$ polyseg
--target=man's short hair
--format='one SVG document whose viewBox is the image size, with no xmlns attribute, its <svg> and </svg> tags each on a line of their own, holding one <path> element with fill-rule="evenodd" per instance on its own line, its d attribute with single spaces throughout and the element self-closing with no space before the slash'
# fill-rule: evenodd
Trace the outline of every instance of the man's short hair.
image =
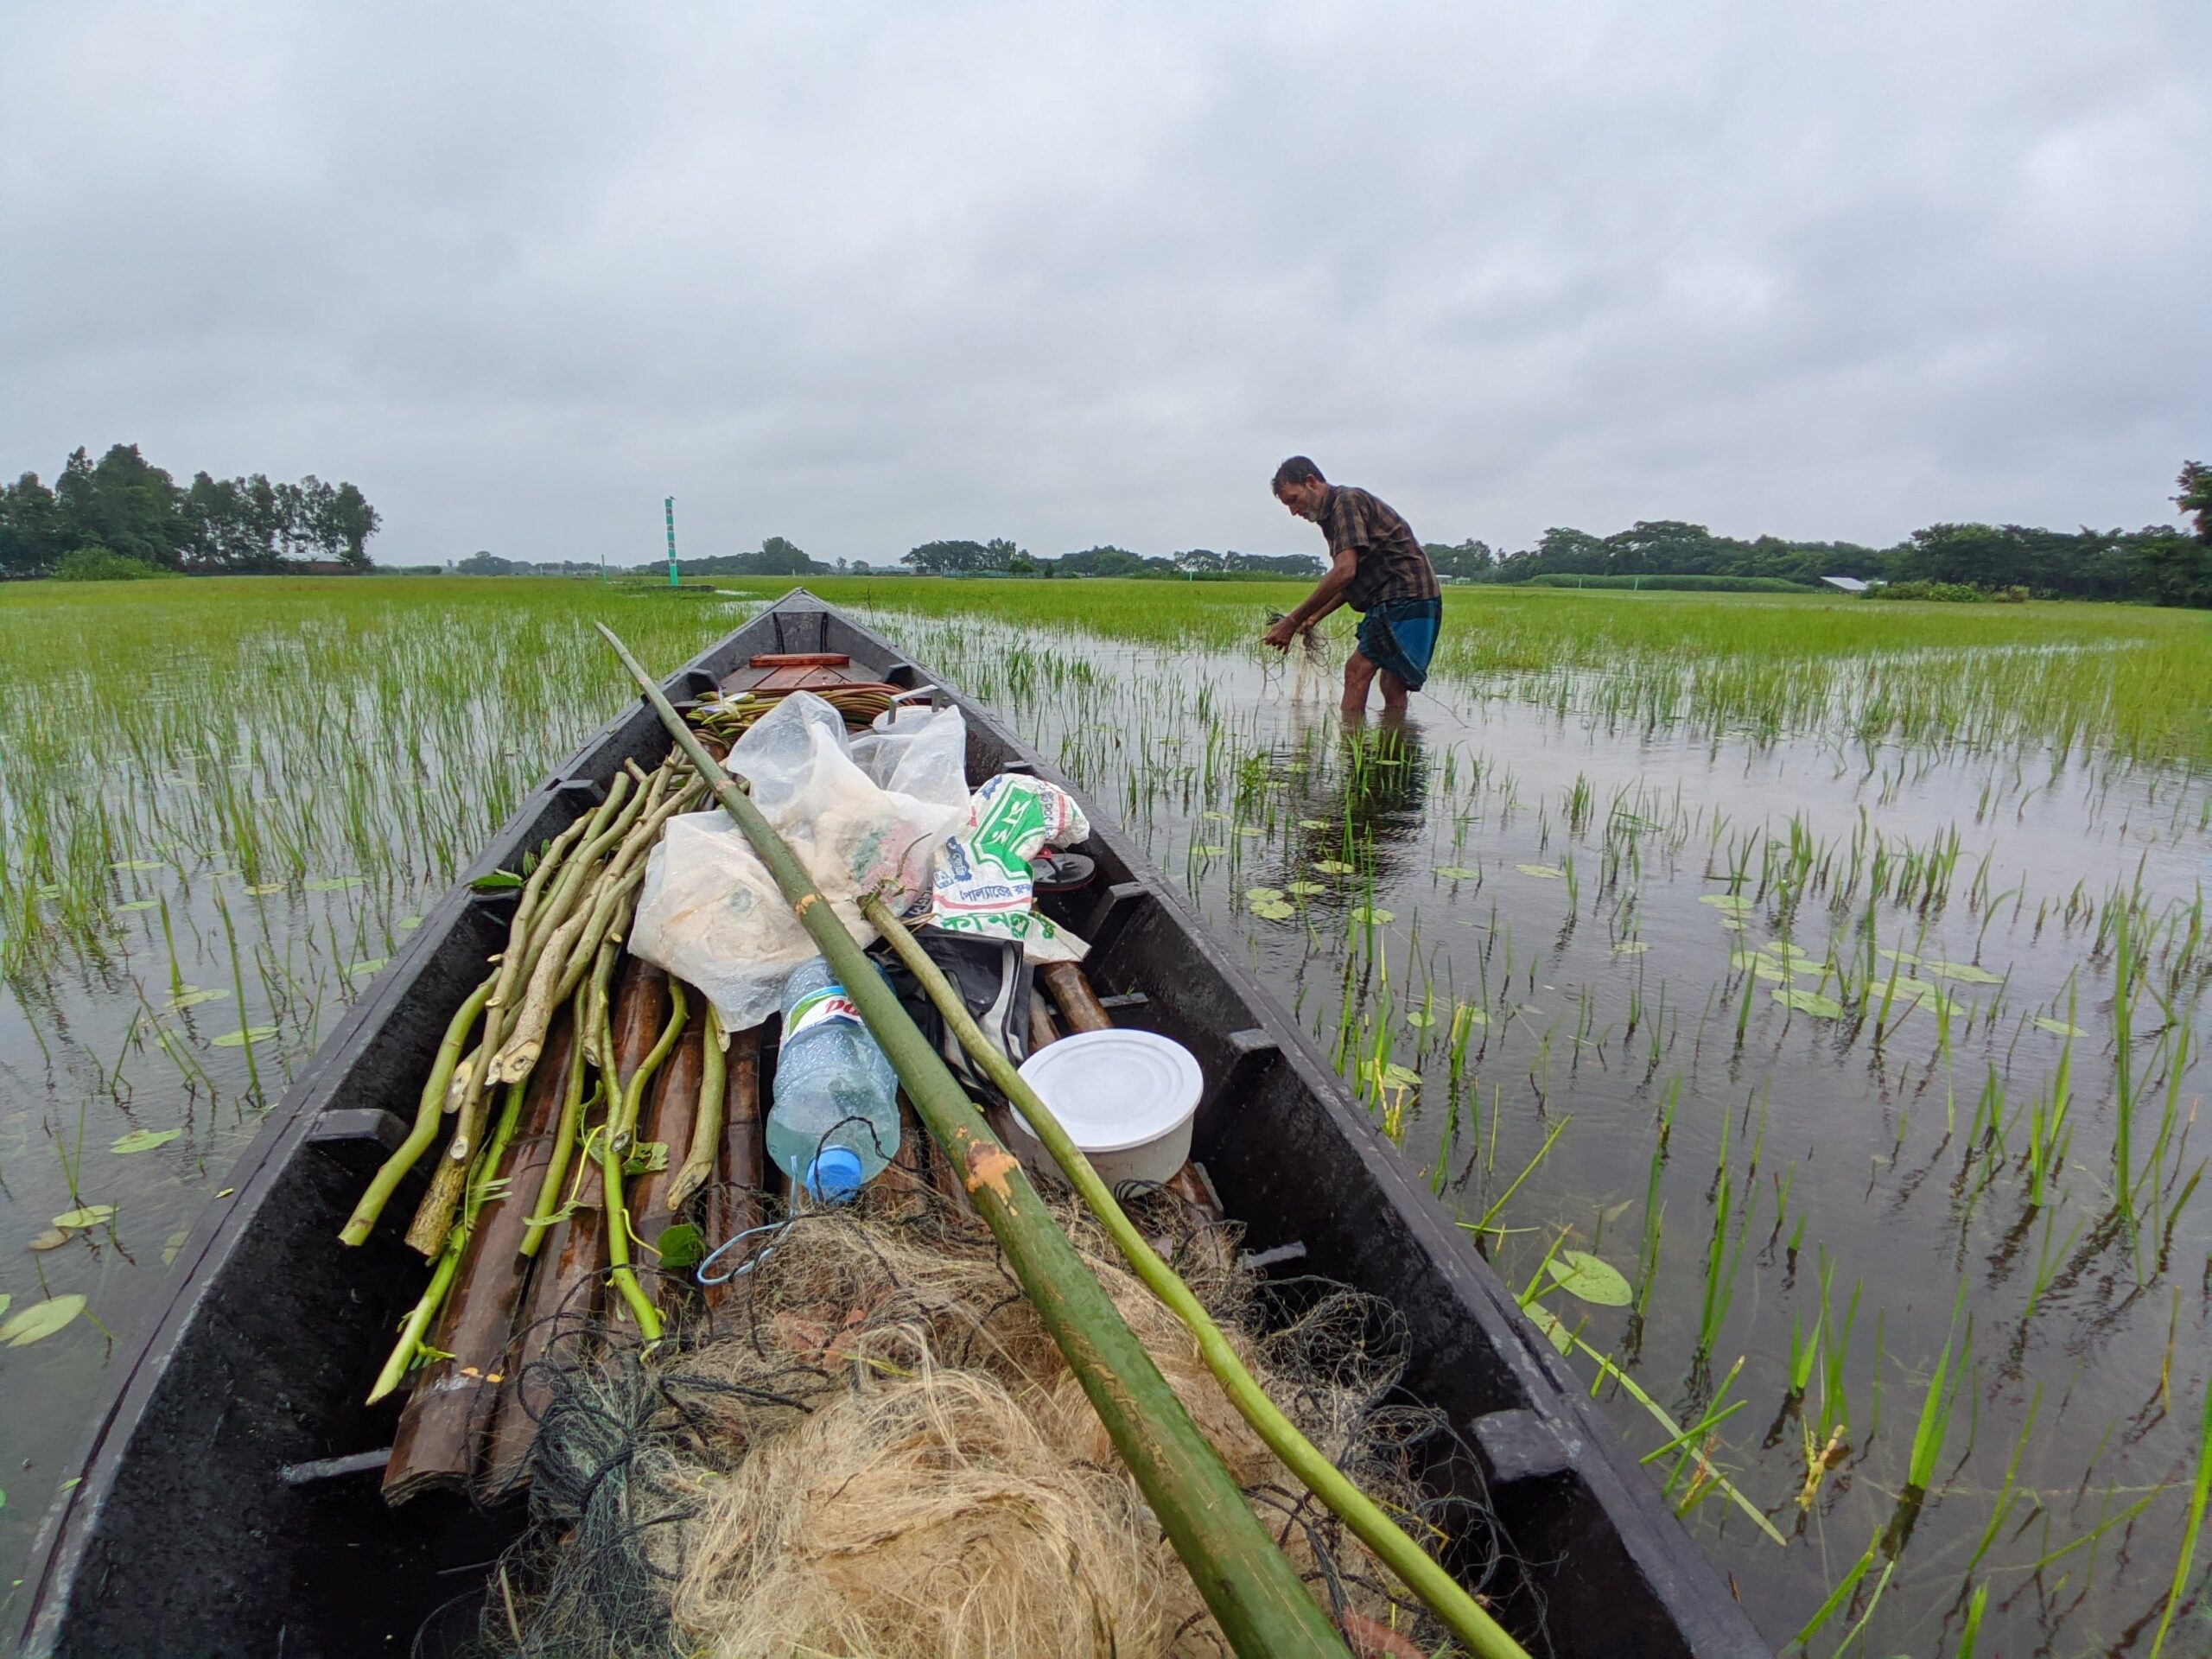
<svg viewBox="0 0 2212 1659">
<path fill-rule="evenodd" d="M 1323 475 L 1313 460 L 1302 455 L 1294 455 L 1282 462 L 1274 473 L 1272 487 L 1278 495 L 1287 486 L 1312 481 L 1326 482 Z"/>
</svg>

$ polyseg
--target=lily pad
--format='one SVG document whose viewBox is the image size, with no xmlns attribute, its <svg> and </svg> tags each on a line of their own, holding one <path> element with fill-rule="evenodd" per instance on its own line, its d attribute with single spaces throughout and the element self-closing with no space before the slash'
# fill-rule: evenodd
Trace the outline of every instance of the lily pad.
<svg viewBox="0 0 2212 1659">
<path fill-rule="evenodd" d="M 321 893 L 342 891 L 358 887 L 364 885 L 364 878 L 357 876 L 310 879 L 304 883 L 304 889 L 308 892 Z"/>
<path fill-rule="evenodd" d="M 1204 819 L 1219 822 L 1229 822 L 1232 815 L 1225 811 L 1212 810 L 1209 810 L 1202 812 L 1199 816 Z"/>
<path fill-rule="evenodd" d="M 1330 822 L 1312 818 L 1302 818 L 1298 821 L 1299 827 L 1310 830 L 1325 830 L 1334 827 Z"/>
<path fill-rule="evenodd" d="M 111 1152 L 118 1154 L 132 1154 L 151 1150 L 181 1138 L 183 1133 L 181 1128 L 158 1131 L 142 1128 L 130 1132 L 116 1140 L 111 1146 Z"/>
<path fill-rule="evenodd" d="M 1747 896 L 1732 893 L 1712 893 L 1699 895 L 1698 902 L 1728 912 L 1739 914 L 1752 908 L 1754 901 Z"/>
<path fill-rule="evenodd" d="M 1545 1262 L 1548 1273 L 1560 1287 L 1580 1300 L 1599 1306 L 1625 1306 L 1632 1300 L 1632 1290 L 1624 1277 L 1610 1264 L 1586 1251 L 1562 1250 Z"/>
<path fill-rule="evenodd" d="M 1255 904 L 1278 900 L 1284 897 L 1283 890 L 1268 887 L 1254 887 L 1245 890 L 1244 894 L 1247 900 Z"/>
<path fill-rule="evenodd" d="M 1818 960 L 1812 953 L 1789 941 L 1783 940 L 1770 940 L 1758 947 L 1761 951 L 1792 962 L 1815 963 Z"/>
<path fill-rule="evenodd" d="M 62 1230 L 84 1230 L 99 1226 L 112 1219 L 118 1211 L 113 1205 L 96 1205 L 82 1206 L 53 1217 L 53 1226 Z"/>
<path fill-rule="evenodd" d="M 1416 1009 L 1406 1014 L 1405 1022 L 1408 1027 L 1417 1029 L 1426 1029 L 1437 1024 L 1436 1015 L 1426 1009 Z"/>
<path fill-rule="evenodd" d="M 1387 925 L 1395 919 L 1395 912 L 1386 908 L 1362 905 L 1352 908 L 1348 913 L 1353 921 L 1365 925 Z"/>
<path fill-rule="evenodd" d="M 22 1347 L 43 1339 L 65 1328 L 85 1309 L 86 1299 L 81 1294 L 70 1294 L 31 1306 L 15 1315 L 0 1326 L 0 1339 L 11 1347 Z"/>
<path fill-rule="evenodd" d="M 1724 930 L 1739 933 L 1746 931 L 1745 923 L 1733 918 L 1723 918 L 1719 924 Z"/>
<path fill-rule="evenodd" d="M 1611 954 L 1621 956 L 1630 956 L 1643 954 L 1649 950 L 1649 942 L 1639 940 L 1628 940 L 1613 946 Z"/>
<path fill-rule="evenodd" d="M 397 925 L 401 931 L 412 931 L 422 925 L 423 918 L 417 916 L 409 916 L 400 919 Z"/>
<path fill-rule="evenodd" d="M 1295 918 L 1297 911 L 1295 906 L 1284 899 L 1254 902 L 1249 907 L 1251 913 L 1263 919 L 1279 922 L 1290 920 Z"/>
<path fill-rule="evenodd" d="M 158 908 L 160 900 L 156 899 L 139 899 L 119 904 L 115 907 L 118 913 L 127 913 L 144 912 Z"/>
<path fill-rule="evenodd" d="M 1908 965 L 1918 965 L 1923 958 L 1910 952 L 1885 948 L 1877 952 L 1880 957 Z"/>
<path fill-rule="evenodd" d="M 162 1262 L 164 1266 L 171 1265 L 188 1236 L 188 1230 L 179 1230 L 168 1236 L 164 1242 L 162 1251 Z"/>
<path fill-rule="evenodd" d="M 365 976 L 378 972 L 388 964 L 389 957 L 376 957 L 353 964 L 345 970 L 348 976 Z"/>
<path fill-rule="evenodd" d="M 263 896 L 283 892 L 285 884 L 280 880 L 248 885 L 244 890 L 248 895 Z"/>
<path fill-rule="evenodd" d="M 1325 885 L 1300 880 L 1287 883 L 1285 890 L 1289 894 L 1301 896 L 1312 896 L 1327 892 L 1328 888 Z"/>
<path fill-rule="evenodd" d="M 1840 1018 L 1843 1012 L 1841 1005 L 1834 998 L 1802 988 L 1792 987 L 1770 992 L 1774 1000 L 1795 1010 L 1823 1018 Z"/>
<path fill-rule="evenodd" d="M 261 1041 L 275 1036 L 278 1028 L 274 1023 L 245 1027 L 218 1035 L 212 1039 L 215 1047 L 242 1047 L 251 1041 Z"/>
<path fill-rule="evenodd" d="M 1265 832 L 1262 826 L 1247 824 L 1237 826 L 1236 833 L 1241 836 L 1253 838 L 1261 837 Z"/>
<path fill-rule="evenodd" d="M 1455 1013 L 1455 1019 L 1473 1026 L 1487 1026 L 1488 1019 L 1486 1010 L 1480 1006 L 1473 1004 L 1460 1004 Z"/>
<path fill-rule="evenodd" d="M 1338 874 L 1352 873 L 1355 868 L 1351 863 L 1338 860 L 1329 859 L 1314 861 L 1313 869 L 1324 874 Z"/>
<path fill-rule="evenodd" d="M 1418 1071 L 1398 1063 L 1386 1063 L 1378 1067 L 1370 1062 L 1369 1068 L 1370 1077 L 1379 1087 L 1388 1089 L 1412 1089 L 1420 1086 L 1421 1077 Z"/>
<path fill-rule="evenodd" d="M 2054 1034 L 2067 1037 L 2086 1038 L 2090 1033 L 2068 1021 L 2046 1016 L 2037 1016 L 2033 1023 L 2039 1028 Z"/>
<path fill-rule="evenodd" d="M 162 869 L 166 867 L 157 861 L 131 860 L 113 862 L 110 867 L 114 870 L 126 872 L 152 872 Z"/>
<path fill-rule="evenodd" d="M 43 1252 L 60 1248 L 67 1243 L 70 1236 L 57 1229 L 50 1228 L 41 1231 L 29 1242 L 28 1248 L 34 1252 Z"/>
<path fill-rule="evenodd" d="M 1939 977 L 1980 984 L 1995 984 L 2002 982 L 2002 976 L 1976 964 L 1937 961 L 1925 961 L 1920 964 L 1925 972 Z"/>
<path fill-rule="evenodd" d="M 1477 869 L 1458 865 L 1438 866 L 1433 873 L 1438 876 L 1452 880 L 1479 879 L 1480 872 Z"/>
<path fill-rule="evenodd" d="M 1562 873 L 1556 866 L 1531 863 L 1518 863 L 1514 867 L 1520 873 L 1535 879 L 1552 880 L 1559 879 Z"/>
<path fill-rule="evenodd" d="M 1226 847 L 1217 844 L 1195 844 L 1189 849 L 1192 855 L 1204 857 L 1221 856 L 1228 851 Z"/>
<path fill-rule="evenodd" d="M 227 998 L 231 994 L 227 989 L 210 988 L 207 988 L 187 987 L 165 1001 L 164 1008 L 169 1012 L 180 1012 L 207 1003 Z"/>
<path fill-rule="evenodd" d="M 1784 965 L 1760 951 L 1738 950 L 1731 953 L 1730 966 L 1739 970 L 1750 969 L 1761 978 L 1785 983 L 1789 975 Z"/>
</svg>

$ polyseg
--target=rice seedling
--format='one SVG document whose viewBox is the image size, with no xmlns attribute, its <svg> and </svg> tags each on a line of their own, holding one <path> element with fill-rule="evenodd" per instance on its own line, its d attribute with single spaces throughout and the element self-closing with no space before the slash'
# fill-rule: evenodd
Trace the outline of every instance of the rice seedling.
<svg viewBox="0 0 2212 1659">
<path fill-rule="evenodd" d="M 1250 636 L 1265 585 L 810 580 L 950 681 L 994 703 L 1235 935 L 1254 971 L 1297 1004 L 1380 1128 L 1497 1260 L 1540 1255 L 1558 1217 L 1610 1192 L 1643 1195 L 1622 1357 L 1599 1368 L 1649 1451 L 1650 1420 L 1624 1384 L 1636 1368 L 1686 1363 L 1725 1337 L 1743 1373 L 1682 1418 L 1727 1410 L 1751 1377 L 1802 1401 L 1796 1433 L 1733 1455 L 1694 1432 L 1654 1464 L 1683 1463 L 1676 1498 L 1740 1478 L 1784 1503 L 1810 1485 L 1814 1528 L 1866 1526 L 1879 1541 L 1915 1445 L 1879 1435 L 1891 1347 L 1903 1376 L 1929 1376 L 1935 1334 L 1911 1310 L 1968 1285 L 1967 1307 L 2003 1323 L 2025 1383 L 2004 1398 L 1953 1354 L 1943 1445 L 1985 1411 L 2031 1461 L 2095 1465 L 2076 1420 L 2023 1414 L 2069 1363 L 2199 1351 L 2206 1322 L 2196 1298 L 2083 1298 L 2127 1256 L 2131 1286 L 2193 1261 L 2206 1199 L 2187 1148 L 2205 1071 L 2191 1024 L 2210 983 L 2199 839 L 2210 826 L 2212 634 L 2198 618 L 2094 607 L 1953 607 L 1971 616 L 1751 595 L 1745 604 L 1453 588 L 1431 708 L 1410 745 L 1356 739 L 1280 678 L 1272 683 Z M 95 1168 L 121 1091 L 156 1131 L 276 1089 L 407 926 L 552 760 L 613 711 L 612 689 L 570 665 L 594 614 L 633 603 L 588 583 L 162 584 L 183 590 L 94 613 L 72 594 L 0 594 L 39 627 L 0 631 L 0 673 L 42 689 L 0 709 L 0 1048 L 51 1049 L 49 1118 L 75 1117 L 78 1076 L 99 1090 L 86 1122 Z M 1770 1641 L 1794 1630 L 1872 1651 L 1933 1651 L 1932 1573 L 1830 1560 L 1802 1535 L 1785 1554 L 1694 1504 L 1689 1520 L 1742 1585 Z M 2077 1611 L 2034 1612 L 1988 1595 L 1973 1628 L 1986 1649 L 2012 1637 L 2062 1650 L 2110 1646 L 2177 1551 L 2102 1561 Z M 1941 1467 L 1906 1548 L 1914 1563 L 1966 1560 L 1993 1506 L 1944 1493 Z M 693 610 L 639 606 L 620 619 L 656 660 L 673 662 L 725 629 L 747 595 Z M 1980 1552 L 1980 1596 L 2042 1555 L 2075 1571 L 2096 1546 L 2010 1523 Z M 1978 1275 L 2019 1219 L 1997 1199 L 2017 1180 L 2033 1224 L 2019 1234 L 2020 1271 Z M 1678 1110 L 1764 1086 L 1759 1130 Z M 1670 1249 L 1665 1228 L 1707 1193 L 1712 1234 Z M 1819 1302 L 1793 1288 L 1799 1249 L 1820 1240 Z M 94 763 L 140 783 L 129 795 L 76 786 Z M 156 1238 L 198 1199 L 183 1189 L 141 1224 Z M 1783 1172 L 1770 1217 L 1755 1173 L 1771 1143 Z M 2143 1455 L 2177 1460 L 2177 1422 L 2147 1430 Z M 353 734 L 342 754 L 285 741 L 298 729 Z M 110 1024 L 96 1018 L 103 983 L 130 985 Z M 58 1006 L 70 1017 L 3 1024 L 12 1007 Z M 1771 818 L 1742 785 L 1789 791 Z"/>
</svg>

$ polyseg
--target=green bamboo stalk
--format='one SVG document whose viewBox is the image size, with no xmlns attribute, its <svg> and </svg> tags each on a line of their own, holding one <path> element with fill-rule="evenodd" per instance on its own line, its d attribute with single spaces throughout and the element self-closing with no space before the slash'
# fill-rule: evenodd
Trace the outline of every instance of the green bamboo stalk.
<svg viewBox="0 0 2212 1659">
<path fill-rule="evenodd" d="M 626 1158 L 630 1150 L 646 1087 L 677 1043 L 689 1013 L 682 982 L 671 976 L 668 980 L 670 1003 L 668 1018 L 661 1035 L 632 1074 L 620 1096 L 619 1111 L 610 1115 L 608 1143 L 611 1152 Z"/>
<path fill-rule="evenodd" d="M 997 1142 L 975 1107 L 773 828 L 710 757 L 643 667 L 610 630 L 599 627 L 710 791 L 742 831 L 831 965 L 907 1090 L 908 1098 L 957 1169 L 1046 1331 L 1052 1335 L 1232 1648 L 1243 1659 L 1286 1659 L 1309 1655 L 1348 1659 L 1344 1642 L 1264 1529 L 1220 1460 L 1024 1175 L 1016 1159 Z"/>
<path fill-rule="evenodd" d="M 495 987 L 496 976 L 487 979 L 467 999 L 450 1021 L 420 1098 L 416 1120 L 406 1140 L 379 1168 L 340 1233 L 341 1243 L 357 1246 L 365 1242 L 391 1194 L 436 1137 L 447 1090 L 467 1037 Z"/>
<path fill-rule="evenodd" d="M 563 1107 L 556 1123 L 554 1142 L 533 1204 L 526 1230 L 518 1248 L 519 1255 L 533 1258 L 555 1217 L 563 1179 L 566 1175 L 585 1105 L 586 1059 L 582 1035 L 584 1028 L 584 993 L 579 990 L 570 1003 L 575 1037 L 570 1046 L 570 1064 Z"/>
<path fill-rule="evenodd" d="M 700 1091 L 692 1137 L 684 1161 L 669 1185 L 665 1207 L 670 1214 L 679 1214 L 686 1203 L 714 1176 L 723 1125 L 727 1078 L 726 1036 L 716 1005 L 708 1001 Z"/>
<path fill-rule="evenodd" d="M 1151 1248 L 1090 1161 L 1009 1059 L 983 1035 L 962 997 L 902 923 L 880 899 L 870 899 L 862 912 L 917 979 L 972 1059 L 1017 1109 L 1141 1280 L 1189 1329 L 1206 1364 L 1245 1421 L 1293 1473 L 1335 1514 L 1481 1659 L 1529 1659 L 1525 1650 L 1433 1559 L 1320 1452 L 1274 1404 L 1190 1287 Z"/>
</svg>

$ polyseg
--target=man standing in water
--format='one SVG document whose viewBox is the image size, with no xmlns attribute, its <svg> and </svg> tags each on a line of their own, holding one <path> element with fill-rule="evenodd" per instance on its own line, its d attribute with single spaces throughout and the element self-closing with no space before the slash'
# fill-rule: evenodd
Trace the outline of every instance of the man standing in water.
<svg viewBox="0 0 2212 1659">
<path fill-rule="evenodd" d="M 1441 625 L 1440 586 L 1434 568 L 1403 517 L 1363 488 L 1329 485 L 1311 459 L 1294 455 L 1277 468 L 1273 485 L 1275 495 L 1293 514 L 1319 524 L 1327 540 L 1332 565 L 1310 595 L 1263 635 L 1263 643 L 1286 652 L 1293 639 L 1344 604 L 1363 613 L 1356 649 L 1346 663 L 1342 710 L 1348 717 L 1364 715 L 1370 684 L 1379 681 L 1386 716 L 1403 715 L 1408 692 L 1423 685 Z"/>
</svg>

